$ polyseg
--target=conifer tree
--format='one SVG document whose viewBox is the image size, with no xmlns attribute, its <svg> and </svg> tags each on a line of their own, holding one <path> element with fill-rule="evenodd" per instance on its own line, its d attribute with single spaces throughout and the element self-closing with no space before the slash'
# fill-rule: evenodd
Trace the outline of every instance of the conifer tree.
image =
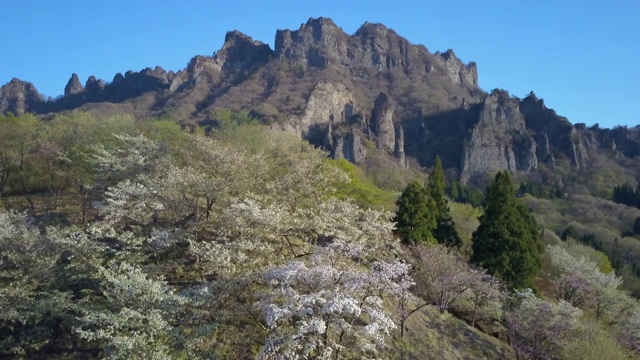
<svg viewBox="0 0 640 360">
<path fill-rule="evenodd" d="M 427 187 L 429 194 L 436 204 L 436 227 L 432 232 L 438 243 L 453 247 L 460 247 L 463 243 L 455 228 L 455 224 L 451 216 L 447 200 L 445 197 L 445 178 L 440 158 L 437 156 L 434 168 L 428 180 Z"/>
<path fill-rule="evenodd" d="M 503 280 L 512 288 L 534 288 L 533 278 L 539 270 L 541 265 L 540 254 L 542 247 L 538 241 L 537 226 L 529 211 L 524 204 L 519 204 L 515 197 L 515 191 L 508 171 L 497 173 L 494 181 L 487 190 L 484 213 L 480 218 L 480 225 L 473 235 L 472 255 L 471 261 L 487 269 L 489 273 Z"/>
<path fill-rule="evenodd" d="M 436 226 L 436 203 L 429 195 L 428 191 L 418 182 L 411 182 L 405 189 L 397 201 L 398 210 L 394 219 L 396 223 L 396 232 L 405 243 L 435 243 L 436 241 L 432 233 Z"/>
</svg>

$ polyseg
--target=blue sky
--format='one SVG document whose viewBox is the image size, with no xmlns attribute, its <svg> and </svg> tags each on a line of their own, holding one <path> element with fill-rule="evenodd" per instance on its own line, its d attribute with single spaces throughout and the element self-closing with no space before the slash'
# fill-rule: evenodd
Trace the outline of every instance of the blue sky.
<svg viewBox="0 0 640 360">
<path fill-rule="evenodd" d="M 273 47 L 276 29 L 296 29 L 310 17 L 329 17 L 351 35 L 366 21 L 383 23 L 415 44 L 423 44 L 432 52 L 452 49 L 464 62 L 475 61 L 478 65 L 480 86 L 485 90 L 502 88 L 521 98 L 533 90 L 550 107 L 573 122 L 596 123 L 606 127 L 640 124 L 640 1 L 635 0 L 477 1 L 346 1 L 258 1 L 228 0 L 224 1 L 98 0 L 0 0 L 3 16 L 3 50 L 0 56 L 0 86 L 15 77 L 34 83 L 41 93 L 54 97 L 61 94 L 71 74 L 76 71 L 83 83 L 91 74 L 110 82 L 117 72 L 135 71 L 158 65 L 168 70 L 181 70 L 195 54 L 210 55 L 221 47 L 226 31 L 236 29 Z"/>
</svg>

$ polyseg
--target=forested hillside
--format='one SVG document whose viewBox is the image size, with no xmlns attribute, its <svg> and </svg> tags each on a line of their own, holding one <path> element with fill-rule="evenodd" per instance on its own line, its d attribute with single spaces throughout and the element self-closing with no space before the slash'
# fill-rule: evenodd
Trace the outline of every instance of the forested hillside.
<svg viewBox="0 0 640 360">
<path fill-rule="evenodd" d="M 265 127 L 246 113 L 230 113 L 214 127 L 185 127 L 163 119 L 137 119 L 125 115 L 97 117 L 85 112 L 69 112 L 44 121 L 30 115 L 0 118 L 0 180 L 2 209 L 0 213 L 0 356 L 8 358 L 83 358 L 267 359 L 286 358 L 333 359 L 594 358 L 621 359 L 635 356 L 640 348 L 640 305 L 620 287 L 621 282 L 606 255 L 567 236 L 564 242 L 549 229 L 553 224 L 534 210 L 554 200 L 526 200 L 533 208 L 537 222 L 517 194 L 509 172 L 499 172 L 486 193 L 483 210 L 445 199 L 445 175 L 437 159 L 429 177 L 410 171 L 402 173 L 403 193 L 377 186 L 376 179 L 345 160 L 327 159 L 327 153 L 292 135 Z"/>
</svg>

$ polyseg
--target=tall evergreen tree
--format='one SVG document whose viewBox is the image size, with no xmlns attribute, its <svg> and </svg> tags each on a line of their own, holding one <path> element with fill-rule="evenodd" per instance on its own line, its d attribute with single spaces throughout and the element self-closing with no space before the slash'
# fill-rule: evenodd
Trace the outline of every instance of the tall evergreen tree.
<svg viewBox="0 0 640 360">
<path fill-rule="evenodd" d="M 437 156 L 434 168 L 428 180 L 427 187 L 429 194 L 436 204 L 436 227 L 432 232 L 438 243 L 450 246 L 461 247 L 462 241 L 455 228 L 455 224 L 451 216 L 447 200 L 445 197 L 445 178 L 440 158 Z"/>
<path fill-rule="evenodd" d="M 398 210 L 394 219 L 396 223 L 396 232 L 405 243 L 436 243 L 432 233 L 436 226 L 436 203 L 429 195 L 426 189 L 418 182 L 411 182 L 405 189 L 397 201 Z"/>
<path fill-rule="evenodd" d="M 472 254 L 471 261 L 487 269 L 489 273 L 503 280 L 513 288 L 534 288 L 533 278 L 538 272 L 541 266 L 540 254 L 542 247 L 538 240 L 537 224 L 524 204 L 519 203 L 515 197 L 515 190 L 508 172 L 504 171 L 497 174 L 494 181 L 488 189 L 485 200 L 484 213 L 480 218 L 480 225 L 473 234 Z"/>
</svg>

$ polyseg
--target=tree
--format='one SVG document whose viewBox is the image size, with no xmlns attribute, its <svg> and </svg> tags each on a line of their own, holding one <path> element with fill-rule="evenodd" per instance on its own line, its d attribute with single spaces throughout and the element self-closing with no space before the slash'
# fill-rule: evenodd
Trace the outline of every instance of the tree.
<svg viewBox="0 0 640 360">
<path fill-rule="evenodd" d="M 480 224 L 472 237 L 472 254 L 471 261 L 487 269 L 489 273 L 503 280 L 509 287 L 516 288 L 534 287 L 532 279 L 538 272 L 541 266 L 540 254 L 542 247 L 538 240 L 537 227 L 533 218 L 524 204 L 519 204 L 515 197 L 515 191 L 508 171 L 497 173 L 494 181 L 488 189 L 485 202 L 484 213 L 480 218 Z"/>
<path fill-rule="evenodd" d="M 557 298 L 568 302 L 573 306 L 585 308 L 591 306 L 591 302 L 596 299 L 595 295 L 599 292 L 604 294 L 604 291 L 598 291 L 598 289 L 615 289 L 622 283 L 622 279 L 613 273 L 605 274 L 600 271 L 596 263 L 583 257 L 577 258 L 573 256 L 559 246 L 548 246 L 547 252 L 555 269 L 551 278 L 554 284 Z"/>
<path fill-rule="evenodd" d="M 562 350 L 575 336 L 582 314 L 581 310 L 574 307 L 562 300 L 556 304 L 545 301 L 536 297 L 530 289 L 516 292 L 516 301 L 520 303 L 510 311 L 507 317 L 507 326 L 509 330 L 510 338 L 518 359 L 526 360 L 558 358 Z"/>
<path fill-rule="evenodd" d="M 384 346 L 385 340 L 396 326 L 391 316 L 383 306 L 382 295 L 395 296 L 406 287 L 399 288 L 395 282 L 408 277 L 409 264 L 399 262 L 373 261 L 369 268 L 353 266 L 353 259 L 368 256 L 358 244 L 335 241 L 325 247 L 316 247 L 309 261 L 291 261 L 286 265 L 273 268 L 266 273 L 265 279 L 272 286 L 263 295 L 257 306 L 261 309 L 270 333 L 257 359 L 338 359 L 342 358 L 359 359 L 365 354 L 374 355 L 380 347 Z"/>
<path fill-rule="evenodd" d="M 455 228 L 455 224 L 451 216 L 447 200 L 445 197 L 445 179 L 440 158 L 437 156 L 434 168 L 428 179 L 427 189 L 431 198 L 435 201 L 437 214 L 436 217 L 436 227 L 432 232 L 438 243 L 453 247 L 460 247 L 463 243 Z"/>
<path fill-rule="evenodd" d="M 441 245 L 437 245 L 432 247 L 416 247 L 414 252 L 417 262 L 415 265 L 416 272 L 413 277 L 417 283 L 417 292 L 423 297 L 429 300 L 430 303 L 438 307 L 439 311 L 443 313 L 449 309 L 453 303 L 463 295 L 463 293 L 469 289 L 474 279 L 473 274 L 467 263 L 462 258 L 459 254 Z"/>
<path fill-rule="evenodd" d="M 405 189 L 397 201 L 398 210 L 394 219 L 396 223 L 396 232 L 405 243 L 419 243 L 423 242 L 432 244 L 436 242 L 432 232 L 437 226 L 436 217 L 437 214 L 436 203 L 429 195 L 427 190 L 418 182 L 411 182 Z"/>
</svg>

